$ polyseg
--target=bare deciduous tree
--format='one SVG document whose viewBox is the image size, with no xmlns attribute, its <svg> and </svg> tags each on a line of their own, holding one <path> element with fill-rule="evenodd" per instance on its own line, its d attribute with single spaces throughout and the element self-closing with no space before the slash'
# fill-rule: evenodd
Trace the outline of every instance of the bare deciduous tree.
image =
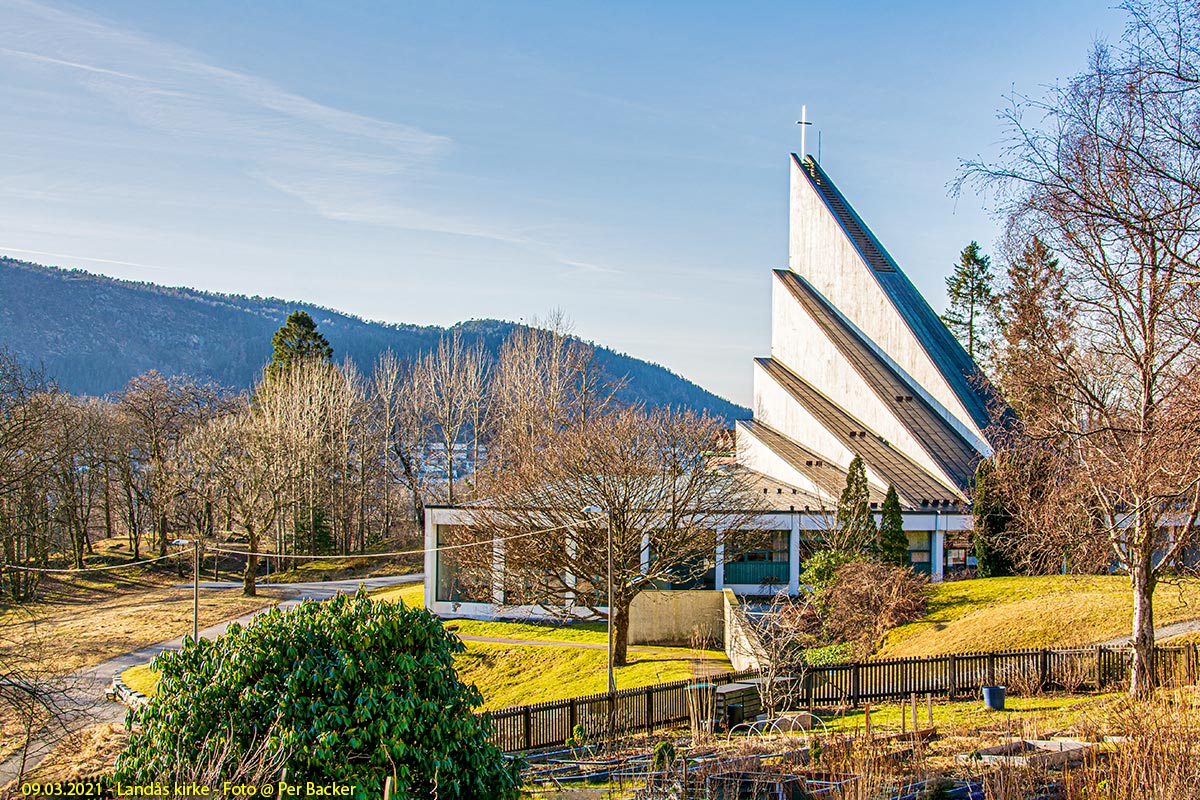
<svg viewBox="0 0 1200 800">
<path fill-rule="evenodd" d="M 723 530 L 753 529 L 760 501 L 732 469 L 711 469 L 705 456 L 720 429 L 715 420 L 690 413 L 622 408 L 589 419 L 586 425 L 561 430 L 497 482 L 498 492 L 492 503 L 479 509 L 476 530 L 483 535 L 504 538 L 504 602 L 509 605 L 538 605 L 552 612 L 587 618 L 611 618 L 614 634 L 614 664 L 626 664 L 630 604 L 639 593 L 654 586 L 692 581 L 713 567 L 718 535 Z M 479 570 L 487 570 L 492 554 L 479 546 L 461 551 L 463 562 L 475 557 Z M 610 539 L 613 591 L 610 603 L 606 594 Z M 592 516 L 583 511 L 591 506 L 601 510 Z M 737 543 L 727 543 L 727 554 L 732 555 Z"/>
<path fill-rule="evenodd" d="M 1144 694 L 1153 686 L 1153 595 L 1159 578 L 1195 538 L 1195 524 L 1200 507 L 1200 404 L 1196 389 L 1200 366 L 1200 292 L 1196 266 L 1200 253 L 1200 7 L 1180 0 L 1127 4 L 1130 26 L 1118 45 L 1096 44 L 1087 69 L 1040 100 L 1018 99 L 1005 113 L 1009 145 L 998 163 L 968 163 L 964 177 L 998 190 L 999 210 L 1022 239 L 1036 236 L 1060 256 L 1064 292 L 1072 307 L 1070 348 L 1048 353 L 1006 376 L 1012 392 L 1045 396 L 1042 407 L 1024 417 L 1022 441 L 1037 448 L 1053 476 L 1038 503 L 1045 513 L 1043 535 L 1054 536 L 1069 521 L 1069 535 L 1099 538 L 1108 545 L 1113 560 L 1130 574 L 1134 600 L 1132 694 Z"/>
<path fill-rule="evenodd" d="M 461 331 L 456 328 L 447 336 L 443 336 L 435 350 L 425 355 L 420 362 L 419 388 L 426 393 L 426 409 L 444 451 L 446 475 L 446 495 L 449 503 L 454 503 L 454 458 L 456 446 L 460 444 L 467 426 L 474 420 L 479 418 L 478 410 L 483 400 L 487 366 L 482 347 L 478 345 L 469 347 L 463 342 Z"/>
</svg>

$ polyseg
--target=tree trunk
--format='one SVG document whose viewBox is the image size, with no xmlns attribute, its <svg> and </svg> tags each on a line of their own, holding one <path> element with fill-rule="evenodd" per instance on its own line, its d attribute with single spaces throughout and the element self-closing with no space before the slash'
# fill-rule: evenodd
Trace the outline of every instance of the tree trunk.
<svg viewBox="0 0 1200 800">
<path fill-rule="evenodd" d="M 243 595 L 248 596 L 256 596 L 256 576 L 258 563 L 257 556 L 252 554 L 258 550 L 258 536 L 251 527 L 247 524 L 247 543 L 248 551 L 243 584 Z"/>
<path fill-rule="evenodd" d="M 104 480 L 104 502 L 105 532 L 106 538 L 111 539 L 114 535 L 113 515 L 110 484 L 106 473 Z M 91 551 L 89 546 L 89 553 Z"/>
<path fill-rule="evenodd" d="M 1131 577 L 1134 604 L 1132 641 L 1133 647 L 1133 660 L 1131 670 L 1130 695 L 1134 697 L 1145 697 L 1154 689 L 1155 679 L 1153 667 L 1153 656 L 1155 643 L 1152 599 L 1156 581 L 1153 569 L 1153 553 L 1138 554 L 1137 562 L 1131 567 Z"/>
<path fill-rule="evenodd" d="M 630 600 L 618 600 L 614 606 L 611 619 L 613 634 L 613 666 L 618 667 L 627 666 L 628 648 L 630 604 Z"/>
</svg>

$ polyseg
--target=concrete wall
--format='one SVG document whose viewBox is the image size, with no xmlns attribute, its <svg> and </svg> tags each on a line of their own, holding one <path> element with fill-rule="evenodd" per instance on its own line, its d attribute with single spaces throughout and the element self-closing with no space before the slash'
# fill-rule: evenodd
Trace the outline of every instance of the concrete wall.
<svg viewBox="0 0 1200 800">
<path fill-rule="evenodd" d="M 732 590 L 726 589 L 721 593 L 725 632 L 725 651 L 735 671 L 761 669 L 766 661 L 766 654 L 753 630 L 749 626 L 736 595 Z"/>
<path fill-rule="evenodd" d="M 753 365 L 754 417 L 794 441 L 802 444 L 843 469 L 848 467 L 854 455 L 845 445 L 771 377 L 756 360 Z M 882 479 L 868 468 L 868 480 L 877 486 Z M 842 486 L 834 487 L 839 494 Z"/>
<path fill-rule="evenodd" d="M 691 646 L 699 639 L 703 639 L 706 648 L 719 649 L 724 639 L 724 604 L 721 592 L 708 590 L 649 590 L 641 593 L 633 600 L 630 612 L 629 644 L 649 644 Z"/>
<path fill-rule="evenodd" d="M 801 171 L 801 165 L 793 157 L 791 163 L 791 186 L 789 252 L 789 267 L 806 278 L 813 286 L 886 353 L 948 412 L 948 420 L 986 452 L 990 453 L 983 436 L 958 398 L 907 324 L 893 306 L 850 240 Z"/>
<path fill-rule="evenodd" d="M 773 279 L 772 355 L 833 401 L 922 467 L 951 491 L 956 484 L 896 416 L 888 398 L 879 397 L 779 278 Z M 811 440 L 805 438 L 795 438 L 804 444 Z M 887 487 L 886 483 L 878 487 L 885 492 Z M 920 498 L 907 498 L 911 504 Z"/>
</svg>

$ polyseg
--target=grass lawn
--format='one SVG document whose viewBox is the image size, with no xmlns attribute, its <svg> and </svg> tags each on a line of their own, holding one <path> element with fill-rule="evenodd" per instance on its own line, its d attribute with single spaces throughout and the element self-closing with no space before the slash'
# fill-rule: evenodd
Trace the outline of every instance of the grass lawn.
<svg viewBox="0 0 1200 800">
<path fill-rule="evenodd" d="M 407 584 L 370 591 L 370 595 L 373 599 L 391 602 L 403 601 L 409 607 L 424 607 L 424 584 L 419 583 Z"/>
<path fill-rule="evenodd" d="M 605 650 L 568 647 L 511 645 L 467 641 L 467 650 L 455 660 L 462 681 L 477 684 L 484 696 L 484 709 L 491 710 L 517 705 L 537 703 L 605 692 L 607 688 L 606 655 Z M 710 673 L 732 671 L 723 651 L 694 651 L 684 648 L 648 648 L 629 652 L 629 665 L 615 669 L 615 679 L 619 689 L 690 678 L 695 674 L 694 668 L 706 669 Z"/>
<path fill-rule="evenodd" d="M 1082 646 L 1130 634 L 1133 601 L 1127 576 L 1043 576 L 982 579 L 933 584 L 928 587 L 928 608 L 924 619 L 898 627 L 887 635 L 877 657 L 901 657 L 944 654 L 958 652 Z M 1159 584 L 1154 600 L 1156 625 L 1200 617 L 1200 580 L 1185 580 L 1177 585 Z"/>
<path fill-rule="evenodd" d="M 368 558 L 342 558 L 335 556 L 301 562 L 291 569 L 271 573 L 270 583 L 311 582 L 409 574 L 419 572 L 422 566 L 417 556 L 377 560 Z"/>
<path fill-rule="evenodd" d="M 603 692 L 607 686 L 605 650 L 599 649 L 466 641 L 467 650 L 455 660 L 462 680 L 480 687 L 487 710 Z M 686 648 L 634 648 L 630 650 L 630 664 L 615 671 L 619 689 L 733 670 L 723 651 L 697 651 Z M 603 623 L 586 623 L 564 626 L 551 624 L 455 620 L 446 622 L 460 635 L 567 643 L 606 644 L 606 631 Z M 419 607 L 423 602 L 423 585 L 415 584 L 372 591 L 372 598 Z M 129 687 L 153 696 L 157 677 L 146 664 L 126 670 L 122 677 Z"/>
<path fill-rule="evenodd" d="M 941 731 L 974 731 L 982 729 L 1011 728 L 1018 734 L 1031 725 L 1046 734 L 1061 728 L 1068 728 L 1114 701 L 1120 701 L 1124 695 L 1117 693 L 1094 696 L 1041 695 L 1025 697 L 1007 696 L 1003 712 L 987 710 L 979 696 L 950 702 L 935 696 L 933 704 L 933 724 Z M 901 715 L 903 711 L 908 731 L 912 730 L 911 708 L 908 702 L 890 701 L 871 705 L 871 722 L 873 731 L 889 732 L 901 730 Z M 865 709 L 859 708 L 831 717 L 826 716 L 825 721 L 831 731 L 860 731 L 865 729 Z M 928 708 L 923 696 L 919 696 L 917 706 L 918 729 L 928 727 Z"/>
<path fill-rule="evenodd" d="M 485 697 L 484 709 L 488 710 L 604 692 L 607 687 L 605 650 L 564 647 L 466 642 L 466 651 L 456 658 L 456 667 L 462 680 L 477 685 Z M 617 669 L 615 677 L 619 689 L 690 678 L 698 672 L 708 674 L 731 671 L 731 666 L 722 651 L 695 651 L 684 648 L 645 648 L 631 651 L 629 665 Z M 134 666 L 122 673 L 122 680 L 131 688 L 152 697 L 155 692 L 159 676 L 147 665 Z"/>
<path fill-rule="evenodd" d="M 159 675 L 149 664 L 143 664 L 125 670 L 121 675 L 122 681 L 131 689 L 152 697 L 156 692 Z"/>
<path fill-rule="evenodd" d="M 69 673 L 139 648 L 189 633 L 192 628 L 192 590 L 171 586 L 190 580 L 190 573 L 181 579 L 174 568 L 153 565 L 106 573 L 87 573 L 46 579 L 37 602 L 0 610 L 0 644 L 20 657 L 33 658 L 53 664 L 57 673 Z M 200 591 L 200 627 L 206 627 L 269 605 L 282 596 L 275 590 L 260 588 L 257 598 L 244 597 L 238 589 Z"/>
</svg>

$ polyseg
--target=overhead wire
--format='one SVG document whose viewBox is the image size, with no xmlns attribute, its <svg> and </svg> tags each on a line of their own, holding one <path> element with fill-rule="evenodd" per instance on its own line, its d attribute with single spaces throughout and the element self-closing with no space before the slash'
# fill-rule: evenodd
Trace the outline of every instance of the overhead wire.
<svg viewBox="0 0 1200 800">
<path fill-rule="evenodd" d="M 438 546 L 413 550 L 379 553 L 335 555 L 340 559 L 365 559 L 398 557 L 461 549 L 485 545 L 492 545 L 498 541 L 508 541 L 551 532 L 572 526 L 576 523 L 566 523 L 558 526 L 501 537 L 494 537 L 476 542 Z M 189 554 L 189 551 L 180 551 L 164 556 L 122 564 L 74 569 L 59 569 L 30 567 L 8 564 L 0 567 L 27 572 L 50 574 L 76 574 L 86 572 L 99 572 L 133 568 Z M 295 560 L 321 560 L 330 559 L 331 555 L 295 555 L 271 552 L 260 552 L 210 546 L 203 548 L 209 552 L 245 556 L 285 558 Z"/>
</svg>

